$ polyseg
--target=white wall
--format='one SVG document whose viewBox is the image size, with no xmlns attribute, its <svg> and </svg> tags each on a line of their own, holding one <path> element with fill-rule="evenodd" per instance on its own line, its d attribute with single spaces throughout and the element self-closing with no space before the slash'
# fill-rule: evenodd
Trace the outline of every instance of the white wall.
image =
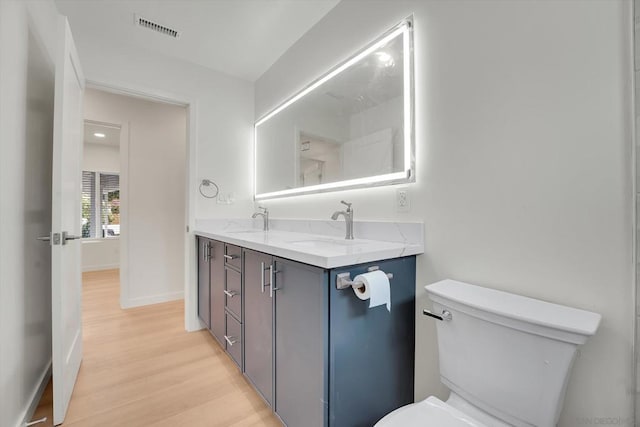
<svg viewBox="0 0 640 427">
<path fill-rule="evenodd" d="M 100 239 L 82 239 L 82 271 L 93 271 L 118 268 L 120 265 L 120 239 L 116 237 L 114 238 Z M 118 146 L 90 143 L 85 142 L 83 150 L 83 170 L 90 171 L 120 173 L 120 151 Z"/>
<path fill-rule="evenodd" d="M 267 71 L 256 83 L 256 118 L 265 113 L 317 76 L 413 12 L 415 25 L 417 180 L 409 187 L 412 210 L 404 215 L 395 211 L 396 187 L 379 188 L 265 201 L 273 217 L 328 218 L 343 199 L 353 202 L 357 219 L 424 220 L 426 253 L 418 258 L 417 296 L 416 399 L 432 394 L 447 398 L 446 389 L 440 385 L 434 323 L 419 313 L 429 305 L 422 286 L 444 278 L 457 279 L 602 313 L 603 320 L 597 335 L 582 348 L 573 369 L 559 426 L 572 427 L 606 417 L 618 417 L 619 425 L 631 426 L 635 389 L 632 367 L 633 283 L 632 236 L 632 121 L 631 6 L 629 1 L 435 1 L 342 1 Z"/>
<path fill-rule="evenodd" d="M 83 170 L 90 171 L 119 173 L 120 169 L 120 152 L 119 147 L 85 142 L 83 150 Z"/>
<path fill-rule="evenodd" d="M 186 155 L 186 111 L 184 107 L 114 94 L 87 88 L 84 103 L 84 117 L 88 120 L 112 123 L 122 126 L 120 150 L 122 168 L 120 177 L 121 195 L 121 230 L 120 243 L 128 255 L 126 268 L 121 275 L 122 283 L 121 304 L 126 307 L 177 299 L 183 297 L 184 261 L 183 245 L 185 217 Z M 84 243 L 83 248 L 92 244 Z"/>
<path fill-rule="evenodd" d="M 252 127 L 254 119 L 253 106 L 253 85 L 249 82 L 189 63 L 127 46 L 111 45 L 108 40 L 94 39 L 83 33 L 73 33 L 86 77 L 89 82 L 116 88 L 191 103 L 196 125 L 190 132 L 196 135 L 197 144 L 193 149 L 195 181 L 189 183 L 188 192 L 193 196 L 190 217 L 215 217 L 222 218 L 244 215 L 252 206 L 250 191 L 253 186 L 252 176 L 248 174 L 238 174 L 238 171 L 251 170 L 253 163 L 251 151 L 253 134 Z M 197 191 L 197 183 L 203 178 L 208 178 L 217 183 L 225 194 L 232 192 L 243 197 L 236 197 L 236 202 L 230 205 L 218 204 L 215 200 L 202 198 Z"/>
<path fill-rule="evenodd" d="M 101 239 L 83 239 L 82 244 L 82 271 L 96 271 L 110 269 L 116 269 L 120 267 L 120 238 L 116 237 Z"/>
<path fill-rule="evenodd" d="M 51 254 L 48 244 L 35 240 L 39 236 L 48 235 L 51 228 L 51 179 L 55 43 L 58 16 L 52 1 L 25 1 L 3 0 L 0 4 L 0 201 L 0 311 L 0 426 L 20 426 L 30 414 L 30 405 L 37 402 L 39 387 L 49 376 L 51 357 Z"/>
</svg>

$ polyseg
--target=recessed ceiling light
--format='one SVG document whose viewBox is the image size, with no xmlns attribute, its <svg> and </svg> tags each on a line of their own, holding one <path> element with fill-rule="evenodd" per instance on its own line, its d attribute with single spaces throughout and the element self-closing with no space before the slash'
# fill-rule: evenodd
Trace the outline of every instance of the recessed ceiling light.
<svg viewBox="0 0 640 427">
<path fill-rule="evenodd" d="M 96 132 L 95 134 L 94 132 L 94 136 L 98 138 L 105 138 L 106 135 L 104 133 L 100 133 Z"/>
<path fill-rule="evenodd" d="M 394 58 L 388 53 L 384 51 L 377 51 L 379 52 L 375 52 L 375 54 L 378 60 L 380 65 L 384 67 L 393 67 L 395 64 Z"/>
</svg>

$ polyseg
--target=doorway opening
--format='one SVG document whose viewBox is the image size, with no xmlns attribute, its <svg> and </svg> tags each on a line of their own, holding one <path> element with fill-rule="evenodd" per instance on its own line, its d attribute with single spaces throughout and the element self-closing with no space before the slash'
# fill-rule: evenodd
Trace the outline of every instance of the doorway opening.
<svg viewBox="0 0 640 427">
<path fill-rule="evenodd" d="M 120 283 L 119 299 L 122 309 L 181 299 L 184 297 L 184 283 L 185 271 L 184 248 L 186 216 L 187 148 L 187 110 L 185 106 L 87 88 L 84 99 L 85 137 L 83 172 L 83 184 L 87 183 L 83 199 L 83 233 L 89 236 L 82 241 L 83 272 L 118 269 Z"/>
<path fill-rule="evenodd" d="M 81 164 L 82 188 L 78 209 L 81 213 L 82 291 L 83 367 L 72 396 L 87 394 L 87 381 L 91 383 L 91 393 L 105 393 L 114 378 L 131 378 L 144 370 L 139 367 L 128 373 L 120 372 L 119 366 L 133 366 L 137 362 L 128 357 L 140 350 L 140 342 L 160 338 L 159 331 L 184 331 L 185 307 L 184 301 L 185 254 L 188 195 L 185 191 L 188 179 L 188 159 L 187 106 L 136 96 L 131 96 L 89 88 L 84 93 L 84 109 L 83 155 Z M 91 364 L 112 365 L 110 376 L 93 376 Z M 52 420 L 46 391 L 39 413 Z M 154 305 L 150 312 L 135 307 Z M 91 375 L 91 379 L 82 380 L 82 375 Z M 83 415 L 72 411 L 71 418 Z M 152 349 L 155 343 L 148 342 L 148 347 Z M 153 325 L 144 322 L 153 319 Z M 92 413 L 100 410 L 92 407 Z"/>
</svg>

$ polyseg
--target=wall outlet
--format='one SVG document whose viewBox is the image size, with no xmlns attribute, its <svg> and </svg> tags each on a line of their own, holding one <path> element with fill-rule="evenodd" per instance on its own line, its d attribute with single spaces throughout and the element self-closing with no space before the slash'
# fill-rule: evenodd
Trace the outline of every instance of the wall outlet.
<svg viewBox="0 0 640 427">
<path fill-rule="evenodd" d="M 408 189 L 405 188 L 401 189 L 397 189 L 396 196 L 396 207 L 398 212 L 409 212 L 410 208 L 410 202 L 409 193 Z"/>
</svg>

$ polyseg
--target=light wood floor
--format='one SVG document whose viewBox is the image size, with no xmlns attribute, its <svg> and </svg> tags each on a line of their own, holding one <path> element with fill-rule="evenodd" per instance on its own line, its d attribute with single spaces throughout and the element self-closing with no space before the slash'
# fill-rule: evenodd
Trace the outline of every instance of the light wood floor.
<svg viewBox="0 0 640 427">
<path fill-rule="evenodd" d="M 125 310 L 119 308 L 119 289 L 118 270 L 109 270 L 83 274 L 83 328 L 84 357 L 64 426 L 122 426 L 126 427 L 149 426 L 238 426 L 281 426 L 281 424 L 241 374 L 236 366 L 207 331 L 185 333 L 183 301 L 178 301 Z M 51 425 L 51 396 L 50 389 L 43 398 L 33 420 L 47 415 L 49 424 L 37 424 L 41 426 Z"/>
</svg>

